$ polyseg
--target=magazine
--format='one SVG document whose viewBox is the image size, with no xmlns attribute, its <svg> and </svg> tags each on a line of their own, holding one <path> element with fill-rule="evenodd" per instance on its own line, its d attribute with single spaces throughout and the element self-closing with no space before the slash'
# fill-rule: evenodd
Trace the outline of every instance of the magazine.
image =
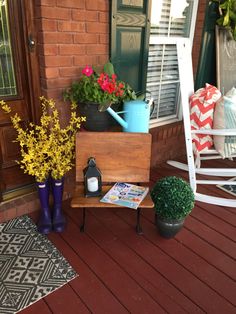
<svg viewBox="0 0 236 314">
<path fill-rule="evenodd" d="M 103 197 L 100 201 L 102 202 L 114 204 L 125 207 L 134 208 L 132 209 L 137 209 L 142 200 L 144 199 L 148 192 L 149 188 L 147 187 L 140 186 L 127 183 L 115 183 L 115 184 Z"/>
</svg>

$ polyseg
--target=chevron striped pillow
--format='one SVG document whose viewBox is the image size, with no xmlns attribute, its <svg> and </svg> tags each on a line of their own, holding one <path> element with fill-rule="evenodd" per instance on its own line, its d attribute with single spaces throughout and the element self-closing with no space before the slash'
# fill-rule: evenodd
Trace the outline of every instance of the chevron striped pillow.
<svg viewBox="0 0 236 314">
<path fill-rule="evenodd" d="M 190 106 L 191 112 L 190 110 L 191 130 L 200 129 L 212 129 L 213 123 L 213 115 L 216 102 L 221 96 L 221 93 L 216 87 L 209 84 L 206 84 L 205 88 L 202 88 L 196 91 L 190 98 Z M 213 146 L 213 138 L 211 135 L 193 134 L 192 138 L 193 146 L 194 153 L 196 154 L 202 151 L 206 151 L 209 148 Z"/>
</svg>

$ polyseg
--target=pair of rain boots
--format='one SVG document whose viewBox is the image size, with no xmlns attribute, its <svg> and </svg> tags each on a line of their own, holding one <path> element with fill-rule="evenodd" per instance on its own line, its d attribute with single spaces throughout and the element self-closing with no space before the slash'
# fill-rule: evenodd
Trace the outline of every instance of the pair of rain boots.
<svg viewBox="0 0 236 314">
<path fill-rule="evenodd" d="M 38 192 L 41 206 L 41 211 L 40 216 L 38 222 L 38 231 L 43 234 L 49 234 L 52 230 L 56 232 L 63 232 L 65 228 L 66 221 L 62 211 L 62 201 L 64 182 L 64 178 L 59 180 L 55 180 L 51 178 L 46 180 L 46 181 L 41 183 L 37 183 L 38 188 Z M 51 184 L 54 203 L 53 206 L 53 211 L 51 211 L 49 205 L 50 186 Z"/>
</svg>

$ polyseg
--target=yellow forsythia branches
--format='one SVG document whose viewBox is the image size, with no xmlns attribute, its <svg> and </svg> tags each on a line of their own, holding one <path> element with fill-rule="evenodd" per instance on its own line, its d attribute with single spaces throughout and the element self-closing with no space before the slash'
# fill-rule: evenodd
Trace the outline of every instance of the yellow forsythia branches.
<svg viewBox="0 0 236 314">
<path fill-rule="evenodd" d="M 42 114 L 39 125 L 30 122 L 28 128 L 23 129 L 21 125 L 21 118 L 17 113 L 11 117 L 11 121 L 17 133 L 16 142 L 18 142 L 20 146 L 21 160 L 17 161 L 24 172 L 35 177 L 36 181 L 41 182 L 45 180 L 50 175 L 55 179 L 59 179 L 64 176 L 66 172 L 72 168 L 75 155 L 75 134 L 80 128 L 80 123 L 86 119 L 83 117 L 77 117 L 75 111 L 71 107 L 71 116 L 67 127 L 61 129 L 58 111 L 56 108 L 54 100 L 50 99 L 49 100 L 42 96 L 40 98 L 42 109 Z M 7 114 L 11 113 L 11 109 L 4 101 L 0 101 L 0 106 Z"/>
</svg>

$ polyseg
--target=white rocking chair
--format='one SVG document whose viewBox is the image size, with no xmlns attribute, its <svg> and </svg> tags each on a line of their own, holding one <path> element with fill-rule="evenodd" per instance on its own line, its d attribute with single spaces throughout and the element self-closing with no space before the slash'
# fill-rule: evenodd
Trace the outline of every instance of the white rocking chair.
<svg viewBox="0 0 236 314">
<path fill-rule="evenodd" d="M 236 129 L 222 129 L 200 130 L 191 130 L 190 118 L 189 97 L 193 94 L 194 90 L 193 73 L 192 69 L 191 48 L 189 42 L 186 41 L 178 45 L 178 55 L 179 69 L 180 85 L 182 104 L 184 126 L 186 146 L 187 156 L 187 165 L 176 161 L 167 161 L 168 164 L 178 168 L 189 172 L 189 181 L 195 195 L 195 200 L 207 203 L 223 206 L 236 207 L 236 199 L 230 199 L 203 194 L 197 192 L 198 185 L 209 185 L 207 184 L 216 185 L 236 185 L 236 181 L 229 181 L 228 177 L 236 177 L 236 168 L 201 168 L 201 160 L 209 160 L 218 158 L 222 158 L 214 149 L 210 149 L 205 153 L 200 155 L 200 167 L 196 168 L 196 162 L 194 158 L 192 142 L 192 134 L 204 134 L 228 136 L 230 135 L 236 136 Z M 197 175 L 203 175 L 219 177 L 226 177 L 227 179 L 218 180 L 206 179 L 202 180 L 197 179 Z"/>
</svg>

